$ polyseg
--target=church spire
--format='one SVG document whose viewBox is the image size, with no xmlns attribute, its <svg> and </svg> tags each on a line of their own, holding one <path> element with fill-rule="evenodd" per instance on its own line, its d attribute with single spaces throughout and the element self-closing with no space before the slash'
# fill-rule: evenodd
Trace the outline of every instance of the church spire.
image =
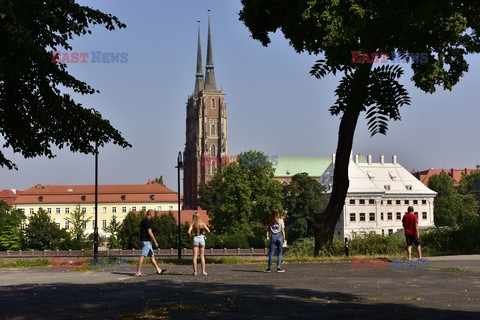
<svg viewBox="0 0 480 320">
<path fill-rule="evenodd" d="M 205 79 L 205 90 L 210 91 L 217 91 L 216 86 L 214 70 L 213 59 L 212 47 L 211 40 L 210 17 L 210 9 L 208 9 L 209 14 L 208 19 L 208 31 L 207 52 L 206 70 Z"/>
<path fill-rule="evenodd" d="M 196 74 L 195 79 L 196 77 L 195 84 L 195 89 L 194 94 L 198 94 L 203 88 L 204 84 L 204 77 L 202 69 L 202 56 L 201 52 L 200 35 L 200 20 L 198 20 L 198 36 L 197 53 L 197 57 Z"/>
</svg>

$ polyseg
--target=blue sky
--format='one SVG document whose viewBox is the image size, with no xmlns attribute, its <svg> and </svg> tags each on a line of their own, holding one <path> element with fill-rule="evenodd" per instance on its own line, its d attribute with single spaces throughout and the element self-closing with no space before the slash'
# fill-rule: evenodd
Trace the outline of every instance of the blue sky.
<svg viewBox="0 0 480 320">
<path fill-rule="evenodd" d="M 200 20 L 202 53 L 205 64 L 208 8 L 212 8 L 211 17 L 213 52 L 217 86 L 223 88 L 227 105 L 229 154 L 234 155 L 247 150 L 260 150 L 269 155 L 288 156 L 319 156 L 328 157 L 335 152 L 338 134 L 339 118 L 330 115 L 328 111 L 335 99 L 334 94 L 339 78 L 331 76 L 318 80 L 309 75 L 310 68 L 319 57 L 295 53 L 281 33 L 272 34 L 272 43 L 266 48 L 251 38 L 247 29 L 238 19 L 238 12 L 241 8 L 240 0 L 182 0 L 178 1 L 154 0 L 117 0 L 113 1 L 78 1 L 82 3 L 115 15 L 127 25 L 126 29 L 110 31 L 98 26 L 93 28 L 93 34 L 72 41 L 74 52 L 98 51 L 115 53 L 128 52 L 128 63 L 119 64 L 69 64 L 68 68 L 73 75 L 100 90 L 100 94 L 87 96 L 75 95 L 76 100 L 87 107 L 96 109 L 115 126 L 134 147 L 125 150 L 111 144 L 101 149 L 99 159 L 99 184 L 141 184 L 162 174 L 167 186 L 176 190 L 176 160 L 178 151 L 183 151 L 185 140 L 185 105 L 194 88 L 198 19 Z M 426 94 L 414 87 L 410 80 L 411 72 L 407 64 L 402 82 L 408 88 L 413 104 L 401 109 L 402 121 L 390 122 L 387 135 L 370 137 L 364 117 L 359 121 L 354 141 L 353 152 L 373 155 L 375 162 L 382 154 L 390 161 L 393 154 L 398 155 L 398 161 L 408 170 L 424 170 L 430 168 L 473 168 L 480 163 L 480 149 L 476 146 L 480 93 L 479 87 L 480 57 L 468 58 L 471 70 L 451 92 L 439 89 L 434 95 Z M 8 150 L 3 150 L 19 167 L 18 171 L 0 168 L 0 189 L 9 188 L 25 189 L 37 184 L 94 184 L 94 159 L 92 155 L 74 154 L 65 149 L 56 151 L 57 159 L 42 158 L 24 159 Z"/>
</svg>

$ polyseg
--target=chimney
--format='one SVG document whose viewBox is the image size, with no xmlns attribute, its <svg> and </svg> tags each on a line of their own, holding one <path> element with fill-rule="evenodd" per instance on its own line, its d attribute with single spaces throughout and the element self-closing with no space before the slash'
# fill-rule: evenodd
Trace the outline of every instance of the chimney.
<svg viewBox="0 0 480 320">
<path fill-rule="evenodd" d="M 42 187 L 42 185 L 41 184 L 37 184 L 36 187 L 37 189 L 41 189 Z"/>
<path fill-rule="evenodd" d="M 382 164 L 383 166 L 384 162 L 384 155 L 381 155 L 380 158 L 380 164 Z"/>
<path fill-rule="evenodd" d="M 332 154 L 332 163 L 335 164 L 336 158 L 336 154 Z"/>
<path fill-rule="evenodd" d="M 372 163 L 372 157 L 373 156 L 369 155 L 367 157 L 367 162 L 370 166 Z"/>
<path fill-rule="evenodd" d="M 357 153 L 354 157 L 354 160 L 355 164 L 358 164 L 359 159 L 359 155 Z"/>
<path fill-rule="evenodd" d="M 398 156 L 394 155 L 392 157 L 392 162 L 395 166 L 397 163 L 397 157 Z"/>
</svg>

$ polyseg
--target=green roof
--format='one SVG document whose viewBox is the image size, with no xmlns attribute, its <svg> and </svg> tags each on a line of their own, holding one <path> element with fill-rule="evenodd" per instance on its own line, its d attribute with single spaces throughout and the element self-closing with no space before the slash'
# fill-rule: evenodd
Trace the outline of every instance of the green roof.
<svg viewBox="0 0 480 320">
<path fill-rule="evenodd" d="M 272 167 L 276 168 L 274 176 L 277 177 L 290 177 L 296 174 L 306 172 L 309 176 L 314 177 L 320 177 L 331 163 L 331 157 L 278 157 L 278 164 Z"/>
</svg>

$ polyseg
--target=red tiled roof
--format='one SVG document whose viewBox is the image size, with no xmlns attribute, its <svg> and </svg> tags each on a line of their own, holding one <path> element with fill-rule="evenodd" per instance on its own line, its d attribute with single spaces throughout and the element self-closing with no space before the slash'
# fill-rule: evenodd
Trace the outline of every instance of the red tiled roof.
<svg viewBox="0 0 480 320">
<path fill-rule="evenodd" d="M 454 180 L 454 185 L 457 186 L 462 176 L 462 175 L 466 174 L 468 175 L 477 170 L 477 169 L 456 169 L 450 168 L 452 169 L 432 169 L 421 171 L 416 172 L 415 170 L 411 173 L 425 185 L 428 186 L 428 183 L 431 176 L 441 174 L 442 172 L 447 174 L 448 176 Z"/>
<path fill-rule="evenodd" d="M 142 185 L 98 185 L 98 203 L 136 203 L 143 202 L 148 203 L 177 202 L 178 198 L 177 193 L 170 189 L 153 181 L 149 181 L 149 183 Z M 51 186 L 36 185 L 19 194 L 13 204 L 37 204 L 41 203 L 52 204 L 68 204 L 95 203 L 95 185 L 73 185 Z"/>
<path fill-rule="evenodd" d="M 0 200 L 5 200 L 8 206 L 11 206 L 14 202 L 17 197 L 22 191 L 18 190 L 5 189 L 0 191 Z"/>
</svg>

